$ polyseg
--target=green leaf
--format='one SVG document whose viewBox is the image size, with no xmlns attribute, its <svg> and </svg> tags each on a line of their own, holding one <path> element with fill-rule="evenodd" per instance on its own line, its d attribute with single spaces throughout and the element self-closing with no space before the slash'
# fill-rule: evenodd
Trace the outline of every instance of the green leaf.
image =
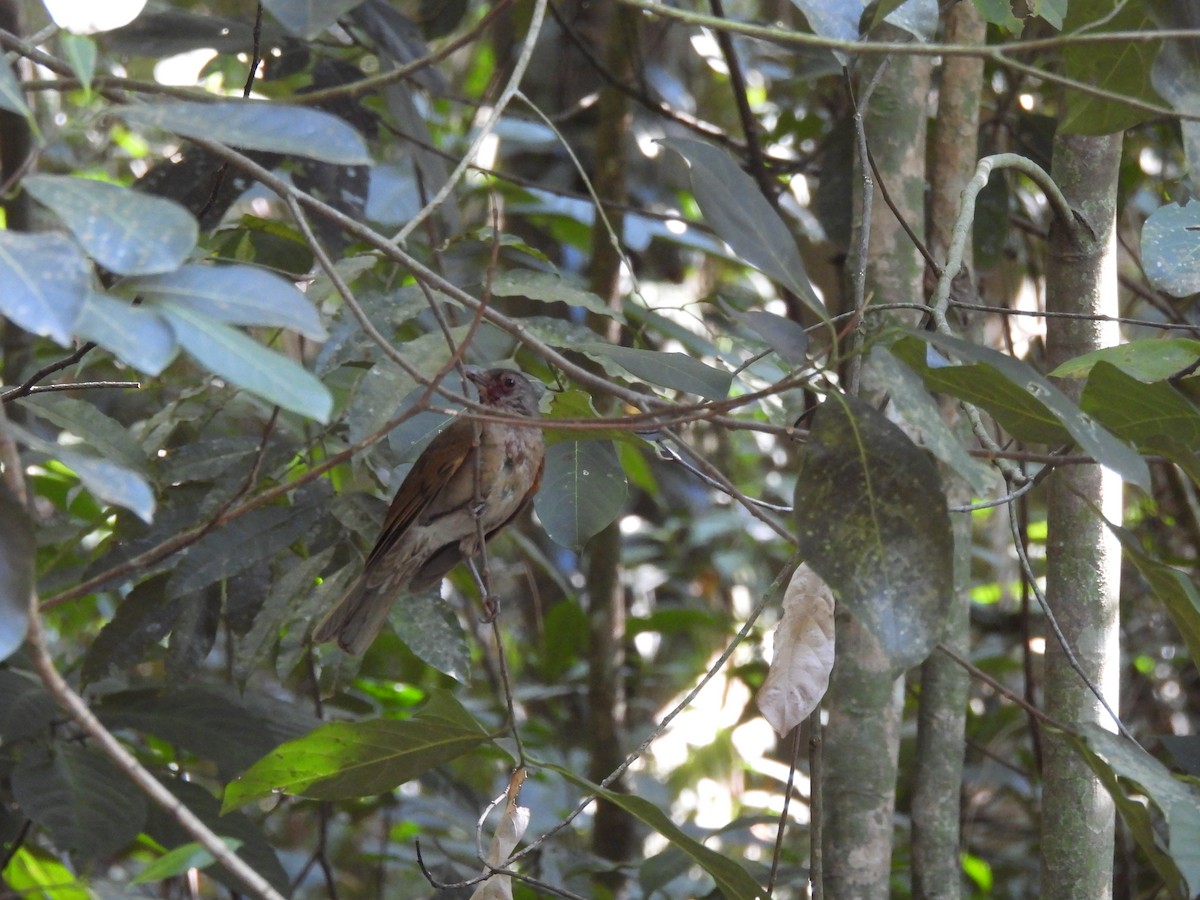
<svg viewBox="0 0 1200 900">
<path fill-rule="evenodd" d="M 31 601 L 35 584 L 35 554 L 37 548 L 33 523 L 25 509 L 10 493 L 6 486 L 0 485 L 0 521 L 5 524 L 0 530 L 0 662 L 12 655 L 25 640 Z"/>
<path fill-rule="evenodd" d="M 313 304 L 292 282 L 257 267 L 242 265 L 212 265 L 190 264 L 165 274 L 127 279 L 115 286 L 114 291 L 130 297 L 140 297 L 191 310 L 219 322 L 235 325 L 277 326 L 291 329 L 316 340 L 325 340 L 328 335 Z"/>
<path fill-rule="evenodd" d="M 492 295 L 500 297 L 516 296 L 546 303 L 561 302 L 570 306 L 584 309 L 602 316 L 624 323 L 626 319 L 620 309 L 611 308 L 599 296 L 576 285 L 559 275 L 553 273 L 530 270 L 512 270 L 499 273 L 492 281 L 490 287 Z"/>
<path fill-rule="evenodd" d="M 793 366 L 807 365 L 809 340 L 807 331 L 796 321 L 762 310 L 739 311 L 722 303 L 722 307 L 730 317 L 753 331 L 760 337 L 787 363 Z"/>
<path fill-rule="evenodd" d="M 238 148 L 296 155 L 340 165 L 370 165 L 370 158 L 361 136 L 341 119 L 315 109 L 254 100 L 233 100 L 207 103 L 177 101 L 112 108 L 110 112 L 132 124 L 156 128 L 186 137 L 220 142 Z"/>
<path fill-rule="evenodd" d="M 1081 408 L 1119 436 L 1136 444 L 1143 452 L 1160 454 L 1175 462 L 1200 485 L 1200 457 L 1196 454 L 1200 443 L 1200 410 L 1182 393 L 1167 381 L 1146 384 L 1107 362 L 1097 362 L 1092 368 L 1080 402 Z"/>
<path fill-rule="evenodd" d="M 1185 297 L 1200 291 L 1200 202 L 1193 200 L 1184 205 L 1168 204 L 1154 211 L 1143 225 L 1141 240 L 1141 253 L 1147 276 L 1155 287 L 1175 297 Z"/>
<path fill-rule="evenodd" d="M 1117 42 L 1082 44 L 1067 43 L 1063 50 L 1065 73 L 1068 77 L 1112 93 L 1151 103 L 1161 102 L 1151 83 L 1152 65 L 1161 45 L 1159 41 L 1122 41 Z M 1097 135 L 1121 132 L 1152 117 L 1152 113 L 1115 101 L 1070 89 L 1066 89 L 1066 113 L 1060 126 L 1061 133 Z M 1118 4 L 1114 13 L 1112 3 L 1076 0 L 1070 5 L 1063 30 L 1070 33 L 1086 28 L 1093 34 L 1114 31 L 1150 32 L 1156 29 L 1144 3 Z"/>
<path fill-rule="evenodd" d="M 83 661 L 81 679 L 84 684 L 95 683 L 113 672 L 125 670 L 142 661 L 152 647 L 156 646 L 169 632 L 178 614 L 178 607 L 164 590 L 165 576 L 147 578 L 135 586 L 117 607 L 112 619 L 102 627 L 88 649 Z"/>
<path fill-rule="evenodd" d="M 30 674 L 19 673 L 12 669 L 0 669 L 0 737 L 8 746 L 27 738 L 42 735 L 50 735 L 52 726 L 61 718 L 62 710 L 47 689 Z"/>
<path fill-rule="evenodd" d="M 1200 113 L 1200 45 L 1194 40 L 1165 41 L 1155 60 L 1151 75 L 1152 86 L 1177 112 L 1194 116 Z M 1191 4 L 1160 4 L 1151 4 L 1151 11 L 1163 29 L 1193 29 L 1196 23 L 1195 11 Z M 1183 140 L 1183 147 L 1191 183 L 1195 186 L 1200 178 L 1200 122 L 1180 119 L 1179 124 Z"/>
<path fill-rule="evenodd" d="M 132 884 L 146 884 L 159 881 L 185 873 L 188 869 L 205 869 L 214 863 L 215 859 L 205 847 L 197 842 L 188 842 L 168 851 L 147 865 L 128 882 Z M 222 836 L 221 841 L 232 851 L 236 852 L 242 845 L 241 840 Z"/>
<path fill-rule="evenodd" d="M 794 502 L 798 546 L 809 564 L 874 637 L 896 676 L 924 660 L 937 642 L 953 592 L 953 540 L 946 503 L 936 471 L 928 456 L 880 413 L 859 398 L 833 394 L 818 408 L 798 475 Z"/>
<path fill-rule="evenodd" d="M 1115 471 L 1128 481 L 1146 491 L 1150 489 L 1149 469 L 1145 461 L 1134 449 L 1117 439 L 1069 400 L 1062 392 L 1028 364 L 994 350 L 947 336 L 922 331 L 917 336 L 945 352 L 953 354 L 964 360 L 981 364 L 988 382 L 1002 390 L 1005 402 L 1012 399 L 1011 385 L 1023 391 L 1029 398 L 1044 407 L 1070 434 L 1083 450 L 1099 463 Z M 1000 416 L 1006 407 L 980 403 L 1008 428 Z M 937 378 L 945 374 L 946 368 L 939 368 Z"/>
<path fill-rule="evenodd" d="M 99 751 L 80 744 L 57 743 L 47 750 L 22 755 L 11 774 L 12 793 L 23 813 L 46 830 L 60 848 L 74 851 L 89 859 L 99 859 L 117 852 L 135 838 L 141 830 L 146 817 L 146 796 L 130 784 L 126 775 Z"/>
<path fill-rule="evenodd" d="M 593 404 L 591 396 L 588 392 L 576 389 L 569 389 L 551 393 L 551 407 L 548 419 L 596 419 L 600 417 Z M 624 442 L 639 446 L 643 446 L 643 441 L 626 429 L 606 428 L 561 429 L 549 428 L 543 431 L 547 445 L 565 441 L 607 440 Z"/>
<path fill-rule="evenodd" d="M 1132 562 L 1153 593 L 1163 605 L 1183 640 L 1194 665 L 1200 666 L 1200 590 L 1190 575 L 1153 557 L 1146 552 L 1138 538 L 1126 528 L 1110 522 L 1105 522 L 1121 543 L 1126 559 Z"/>
<path fill-rule="evenodd" d="M 401 641 L 420 659 L 438 671 L 463 684 L 468 683 L 470 672 L 470 651 L 462 629 L 452 609 L 442 598 L 432 593 L 413 597 L 393 608 L 390 620 Z"/>
<path fill-rule="evenodd" d="M 722 399 L 727 397 L 733 376 L 726 371 L 712 367 L 682 353 L 633 349 L 599 342 L 574 345 L 574 349 L 593 358 L 608 358 L 636 377 L 652 384 L 698 395 L 707 399 Z"/>
<path fill-rule="evenodd" d="M 18 401 L 33 414 L 81 440 L 102 456 L 132 471 L 144 471 L 147 461 L 145 452 L 126 426 L 103 412 L 92 403 L 55 393 L 30 395 Z"/>
<path fill-rule="evenodd" d="M 1071 377 L 1080 378 L 1088 375 L 1096 363 L 1103 362 L 1113 365 L 1129 376 L 1143 382 L 1151 382 L 1163 380 L 1196 363 L 1200 358 L 1200 341 L 1185 339 L 1143 339 L 1090 352 L 1062 363 L 1050 375 L 1056 377 Z"/>
<path fill-rule="evenodd" d="M 1011 0 L 974 0 L 974 5 L 987 22 L 1003 29 L 1015 37 L 1020 37 L 1024 22 L 1013 14 Z"/>
<path fill-rule="evenodd" d="M 690 165 L 694 195 L 707 223 L 733 250 L 738 257 L 776 281 L 799 298 L 824 320 L 828 313 L 812 287 L 795 242 L 786 224 L 762 194 L 758 186 L 726 152 L 701 141 L 676 138 L 659 140 L 661 144 L 682 156 Z"/>
<path fill-rule="evenodd" d="M 0 312 L 25 330 L 38 335 L 48 336 L 63 346 L 69 346 L 77 317 L 91 285 L 91 267 L 75 243 L 65 236 L 52 233 L 31 234 L 2 230 L 0 234 Z"/>
<path fill-rule="evenodd" d="M 611 441 L 584 441 L 564 441 L 548 446 L 542 486 L 534 502 L 539 519 L 551 539 L 562 547 L 580 547 L 617 517 L 625 505 L 627 486 L 619 460 Z"/>
<path fill-rule="evenodd" d="M 146 522 L 152 521 L 155 508 L 154 493 L 145 479 L 136 472 L 105 459 L 89 456 L 43 440 L 9 421 L 3 427 L 18 441 L 28 447 L 57 460 L 74 472 L 88 491 L 102 501 L 129 509 Z"/>
<path fill-rule="evenodd" d="M 95 896 L 88 888 L 86 880 L 78 878 L 73 872 L 58 860 L 39 848 L 23 845 L 18 847 L 3 871 L 4 884 L 19 897 L 52 900 L 94 900 Z"/>
<path fill-rule="evenodd" d="M 170 324 L 178 341 L 190 355 L 215 374 L 283 408 L 326 424 L 332 411 L 333 399 L 327 388 L 313 375 L 293 360 L 269 350 L 242 333 L 183 306 L 163 302 L 156 305 Z"/>
<path fill-rule="evenodd" d="M 22 87 L 11 67 L 6 62 L 0 68 L 0 108 L 23 116 L 32 121 L 33 117 L 25 99 Z"/>
<path fill-rule="evenodd" d="M 198 225 L 191 213 L 173 201 L 96 180 L 68 176 L 30 175 L 21 183 L 37 201 L 52 210 L 72 233 L 87 253 L 100 265 L 112 272 L 123 275 L 168 272 L 178 267 L 196 245 Z"/>
<path fill-rule="evenodd" d="M 1200 832 L 1200 788 L 1174 777 L 1164 765 L 1128 739 L 1113 734 L 1090 722 L 1079 727 L 1081 734 L 1066 736 L 1106 785 L 1124 816 L 1128 810 L 1128 797 L 1111 775 L 1134 782 L 1163 812 L 1167 831 L 1170 860 L 1186 884 L 1183 896 L 1193 897 L 1200 892 L 1200 843 L 1196 839 Z M 1139 823 L 1139 827 L 1131 827 L 1139 844 L 1148 854 L 1170 889 L 1178 891 L 1178 885 L 1169 868 L 1162 866 L 1156 855 L 1158 851 L 1152 834 Z"/>
<path fill-rule="evenodd" d="M 129 365 L 151 376 L 160 374 L 176 356 L 177 348 L 174 333 L 160 314 L 154 310 L 130 304 L 95 291 L 89 291 L 86 295 L 75 328 L 76 334 L 105 348 Z"/>
<path fill-rule="evenodd" d="M 97 52 L 96 44 L 94 40 L 85 35 L 74 34 L 68 31 L 64 31 L 58 36 L 63 55 L 85 90 L 90 90 L 95 71 Z"/>
<path fill-rule="evenodd" d="M 307 40 L 313 40 L 349 11 L 362 4 L 365 0 L 301 0 L 263 0 L 263 5 L 284 27 L 289 33 Z"/>
<path fill-rule="evenodd" d="M 409 720 L 377 719 L 354 722 L 336 722 L 323 725 L 306 736 L 279 746 L 225 788 L 224 812 L 279 792 L 324 800 L 341 800 L 384 793 L 489 741 L 488 732 L 445 690 L 432 690 L 426 705 Z"/>
<path fill-rule="evenodd" d="M 711 849 L 689 836 L 677 826 L 655 805 L 643 797 L 607 790 L 577 775 L 568 769 L 556 765 L 543 763 L 542 766 L 557 772 L 577 786 L 608 801 L 633 816 L 669 841 L 711 876 L 726 900 L 753 900 L 763 895 L 762 888 L 744 868 L 726 854 Z"/>
</svg>

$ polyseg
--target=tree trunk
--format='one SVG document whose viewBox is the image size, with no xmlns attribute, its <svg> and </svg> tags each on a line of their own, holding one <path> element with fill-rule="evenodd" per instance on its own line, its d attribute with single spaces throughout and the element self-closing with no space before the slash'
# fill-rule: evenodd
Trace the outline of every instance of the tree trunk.
<svg viewBox="0 0 1200 900">
<path fill-rule="evenodd" d="M 1048 483 L 1047 600 L 1076 659 L 1113 708 L 1117 709 L 1119 684 L 1118 603 L 1120 556 L 1118 542 L 1092 510 L 1099 507 L 1111 521 L 1121 519 L 1121 480 L 1112 472 L 1095 465 L 1064 467 L 1056 471 Z M 1073 208 L 1081 214 L 1088 227 L 1069 229 L 1058 223 L 1052 228 L 1047 271 L 1047 311 L 1098 316 L 1117 315 L 1116 243 L 1114 233 L 1117 180 L 1122 144 L 1121 135 L 1091 136 L 1060 135 L 1055 137 L 1052 174 Z M 1042 898 L 1110 898 L 1115 815 L 1112 800 L 1084 762 L 1060 736 L 1048 732 L 1045 737 L 1042 837 Z M 1063 648 L 1048 634 L 1046 641 L 1045 708 L 1052 717 L 1065 723 L 1098 722 L 1111 729 L 1114 724 L 1071 666 Z M 1116 324 L 1086 318 L 1049 318 L 1047 330 L 1047 364 L 1052 367 L 1071 357 L 1120 341 Z M 1065 381 L 1059 386 L 1077 401 L 1080 383 Z"/>
<path fill-rule="evenodd" d="M 969 690 L 969 675 L 951 659 L 936 651 L 922 666 L 916 760 L 911 816 L 912 820 L 913 896 L 954 900 L 961 896 L 960 810 L 966 706 Z M 967 57 L 948 57 L 942 68 L 931 165 L 930 245 L 935 258 L 944 261 L 958 211 L 960 193 L 975 171 L 983 60 Z M 942 637 L 942 642 L 963 656 L 969 656 L 969 600 L 972 523 L 969 515 L 960 514 L 953 517 L 955 544 L 955 594 Z M 952 43 L 982 45 L 986 34 L 986 21 L 971 3 L 957 3 L 945 15 L 945 39 Z M 954 505 L 971 501 L 970 488 L 952 474 L 947 481 L 948 500 Z M 973 269 L 969 243 L 962 259 L 968 273 Z"/>
<path fill-rule="evenodd" d="M 836 624 L 836 658 L 826 702 L 830 719 L 824 733 L 825 805 L 822 827 L 824 895 L 831 900 L 854 897 L 876 898 L 889 896 L 897 758 L 903 681 L 895 678 L 870 637 L 844 609 L 839 609 Z M 881 62 L 887 66 L 863 110 L 867 138 L 885 184 L 902 217 L 917 234 L 924 233 L 925 135 L 931 64 L 926 58 L 897 56 Z M 869 252 L 866 264 L 866 295 L 887 302 L 922 298 L 924 262 L 887 205 L 877 195 L 873 202 Z M 870 60 L 863 66 L 859 94 L 869 84 L 880 61 Z"/>
</svg>

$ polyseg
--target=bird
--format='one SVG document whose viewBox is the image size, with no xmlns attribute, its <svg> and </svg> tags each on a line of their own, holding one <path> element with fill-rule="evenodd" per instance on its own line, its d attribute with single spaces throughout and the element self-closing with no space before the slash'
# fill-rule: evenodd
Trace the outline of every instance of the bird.
<svg viewBox="0 0 1200 900">
<path fill-rule="evenodd" d="M 543 432 L 538 426 L 488 420 L 480 421 L 460 415 L 438 434 L 420 455 L 393 497 L 378 539 L 367 558 L 362 573 L 313 631 L 313 643 L 334 641 L 350 655 L 362 655 L 382 630 L 393 604 L 401 595 L 415 593 L 437 584 L 462 559 L 472 560 L 481 550 L 479 534 L 488 542 L 524 510 L 539 489 L 546 459 Z M 525 374 L 505 368 L 467 369 L 466 376 L 478 387 L 479 403 L 502 417 L 539 418 L 539 388 Z"/>
</svg>

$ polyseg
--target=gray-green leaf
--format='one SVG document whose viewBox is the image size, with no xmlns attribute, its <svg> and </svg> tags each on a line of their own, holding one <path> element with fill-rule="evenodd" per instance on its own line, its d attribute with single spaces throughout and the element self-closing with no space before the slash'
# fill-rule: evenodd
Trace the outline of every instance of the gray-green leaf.
<svg viewBox="0 0 1200 900">
<path fill-rule="evenodd" d="M 28 234 L 4 230 L 0 234 L 0 312 L 25 330 L 38 335 L 48 336 L 61 345 L 68 346 L 80 310 L 91 285 L 91 267 L 75 243 L 63 235 L 52 233 Z"/>
<path fill-rule="evenodd" d="M 573 346 L 575 350 L 594 358 L 610 359 L 634 376 L 652 384 L 701 396 L 707 399 L 722 399 L 727 396 L 732 380 L 732 374 L 703 363 L 682 353 L 633 349 L 600 342 L 591 342 Z"/>
<path fill-rule="evenodd" d="M 547 447 L 545 472 L 541 489 L 535 500 L 535 509 L 548 536 L 563 547 L 579 547 L 614 520 L 624 506 L 627 493 L 625 477 L 613 444 L 608 441 L 563 441 Z"/>
</svg>

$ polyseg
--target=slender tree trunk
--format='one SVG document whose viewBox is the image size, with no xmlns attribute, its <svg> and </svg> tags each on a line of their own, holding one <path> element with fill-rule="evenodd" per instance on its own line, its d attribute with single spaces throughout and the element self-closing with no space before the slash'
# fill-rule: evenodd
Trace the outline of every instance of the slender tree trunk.
<svg viewBox="0 0 1200 900">
<path fill-rule="evenodd" d="M 914 787 L 912 803 L 913 897 L 953 900 L 961 896 L 960 831 L 960 806 L 966 705 L 969 691 L 969 676 L 953 660 L 935 652 L 922 667 Z M 930 245 L 935 258 L 944 261 L 957 215 L 961 190 L 973 175 L 977 154 L 977 138 L 983 70 L 982 60 L 966 57 L 948 57 L 942 68 L 931 164 Z M 963 656 L 969 655 L 969 588 L 972 541 L 971 518 L 965 514 L 953 517 L 955 544 L 955 595 L 941 641 Z M 951 43 L 981 45 L 986 37 L 986 23 L 973 4 L 960 2 L 950 7 L 945 16 L 945 39 Z M 970 502 L 970 488 L 952 475 L 946 483 L 951 504 Z M 968 273 L 972 268 L 970 246 L 966 248 L 963 261 Z"/>
<path fill-rule="evenodd" d="M 1115 710 L 1118 706 L 1119 678 L 1118 605 L 1120 554 L 1116 540 L 1093 512 L 1093 505 L 1115 522 L 1121 519 L 1121 481 L 1113 473 L 1098 466 L 1075 466 L 1058 469 L 1048 483 L 1047 600 L 1079 665 Z M 1088 226 L 1070 230 L 1057 225 L 1052 228 L 1047 273 L 1048 311 L 1111 317 L 1118 313 L 1115 232 L 1116 189 L 1122 142 L 1121 135 L 1091 136 L 1059 135 L 1054 140 L 1053 177 Z M 1115 815 L 1112 800 L 1085 764 L 1059 736 L 1046 733 L 1042 806 L 1042 898 L 1110 898 Z M 1045 709 L 1061 722 L 1097 722 L 1112 729 L 1112 721 L 1070 665 L 1065 650 L 1049 635 L 1046 642 Z M 1116 324 L 1081 318 L 1049 318 L 1046 351 L 1050 366 L 1097 348 L 1118 343 Z M 1078 400 L 1079 384 L 1064 382 L 1060 386 Z"/>
<path fill-rule="evenodd" d="M 840 608 L 836 619 L 836 659 L 826 703 L 830 715 L 823 746 L 825 771 L 822 847 L 824 866 L 824 895 L 831 900 L 856 897 L 877 898 L 889 896 L 898 745 L 903 680 L 897 679 L 857 620 Z M 930 61 L 917 57 L 897 57 L 865 63 L 860 80 L 860 96 L 880 63 L 887 66 L 863 110 L 866 134 L 884 182 L 902 217 L 917 234 L 924 233 L 925 148 L 926 112 L 930 80 Z M 876 190 L 870 224 L 870 245 L 866 268 L 866 294 L 882 301 L 917 300 L 922 296 L 923 260 Z"/>
</svg>

